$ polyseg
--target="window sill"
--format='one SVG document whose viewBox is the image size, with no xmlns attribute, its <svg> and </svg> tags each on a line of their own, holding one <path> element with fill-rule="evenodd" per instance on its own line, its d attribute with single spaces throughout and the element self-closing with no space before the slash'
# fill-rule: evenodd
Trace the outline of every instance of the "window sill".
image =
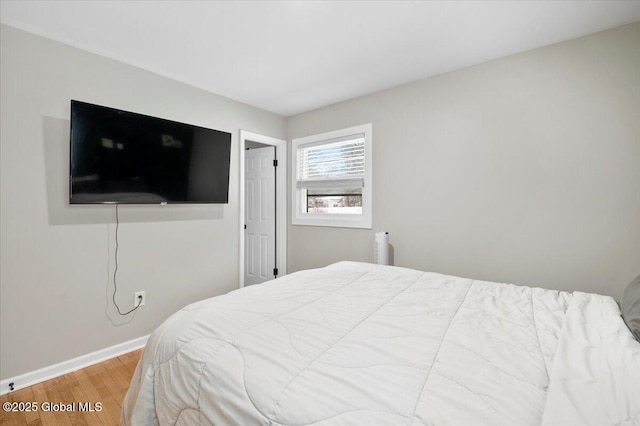
<svg viewBox="0 0 640 426">
<path fill-rule="evenodd" d="M 300 217 L 292 218 L 292 226 L 308 226 L 331 227 L 366 229 L 372 229 L 372 222 L 371 218 L 365 218 L 359 215 L 352 218 L 346 218 L 341 215 L 340 216 L 332 215 L 321 215 L 324 217 Z"/>
</svg>

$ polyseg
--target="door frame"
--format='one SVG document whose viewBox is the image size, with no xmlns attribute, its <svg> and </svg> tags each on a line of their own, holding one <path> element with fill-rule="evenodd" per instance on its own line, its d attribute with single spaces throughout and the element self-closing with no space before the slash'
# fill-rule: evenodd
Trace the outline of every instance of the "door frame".
<svg viewBox="0 0 640 426">
<path fill-rule="evenodd" d="M 245 180 L 245 150 L 247 141 L 255 142 L 276 147 L 276 157 L 278 164 L 276 171 L 276 237 L 276 249 L 275 257 L 278 270 L 278 276 L 286 275 L 287 271 L 286 259 L 287 255 L 287 183 L 287 141 L 246 131 L 240 129 L 240 165 L 239 172 L 240 176 L 239 189 L 239 259 L 239 288 L 244 287 L 245 262 Z"/>
</svg>

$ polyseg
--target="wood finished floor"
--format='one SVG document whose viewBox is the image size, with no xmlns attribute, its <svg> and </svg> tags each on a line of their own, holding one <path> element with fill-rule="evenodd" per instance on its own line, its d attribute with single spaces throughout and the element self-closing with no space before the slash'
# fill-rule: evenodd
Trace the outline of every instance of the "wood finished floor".
<svg viewBox="0 0 640 426">
<path fill-rule="evenodd" d="M 142 352 L 140 349 L 83 369 L 16 391 L 0 396 L 0 403 L 11 402 L 37 402 L 38 412 L 10 412 L 0 411 L 0 422 L 2 426 L 17 425 L 119 425 L 120 413 L 123 401 L 135 368 Z M 102 410 L 98 412 L 81 412 L 77 409 L 69 412 L 45 412 L 39 407 L 44 403 L 61 403 L 68 404 L 81 402 L 102 403 Z"/>
</svg>

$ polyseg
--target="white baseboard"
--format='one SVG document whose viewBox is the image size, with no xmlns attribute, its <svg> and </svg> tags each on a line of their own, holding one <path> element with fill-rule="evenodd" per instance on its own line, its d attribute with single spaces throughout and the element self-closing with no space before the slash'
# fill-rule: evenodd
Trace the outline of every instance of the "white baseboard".
<svg viewBox="0 0 640 426">
<path fill-rule="evenodd" d="M 0 381 L 0 395 L 3 395 L 11 391 L 9 385 L 13 382 L 13 391 L 17 390 L 63 375 L 94 364 L 110 359 L 131 351 L 144 347 L 150 335 L 147 335 L 106 348 L 46 367 L 10 378 Z"/>
</svg>

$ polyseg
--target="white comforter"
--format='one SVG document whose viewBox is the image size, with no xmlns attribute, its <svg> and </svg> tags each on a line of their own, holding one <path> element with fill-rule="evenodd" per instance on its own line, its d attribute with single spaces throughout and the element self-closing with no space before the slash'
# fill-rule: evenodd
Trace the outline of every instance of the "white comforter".
<svg viewBox="0 0 640 426">
<path fill-rule="evenodd" d="M 298 272 L 261 285 L 250 287 L 190 305 L 173 315 L 151 335 L 123 406 L 122 423 L 136 425 L 313 425 L 559 425 L 640 425 L 640 346 L 625 327 L 616 302 L 610 297 L 581 293 L 570 293 L 472 280 L 394 267 L 384 267 L 343 261 L 322 269 Z"/>
</svg>

